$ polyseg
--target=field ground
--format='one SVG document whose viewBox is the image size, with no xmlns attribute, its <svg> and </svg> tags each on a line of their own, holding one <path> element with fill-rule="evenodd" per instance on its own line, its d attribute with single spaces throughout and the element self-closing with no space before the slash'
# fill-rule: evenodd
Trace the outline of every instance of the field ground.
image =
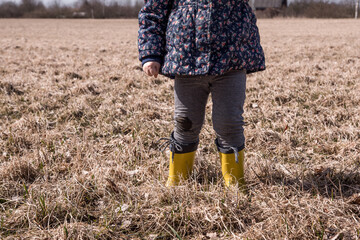
<svg viewBox="0 0 360 240">
<path fill-rule="evenodd" d="M 223 188 L 218 156 L 213 142 L 214 138 L 210 115 L 211 100 L 208 105 L 194 172 L 191 180 L 184 186 L 173 189 L 164 188 L 168 166 L 167 152 L 161 153 L 154 148 L 159 137 L 167 137 L 172 130 L 173 99 L 172 80 L 162 77 L 156 79 L 145 76 L 137 58 L 137 20 L 0 20 L 0 239 L 7 239 L 243 239 L 360 239 L 360 20 L 323 20 L 287 19 L 259 20 L 260 33 L 267 60 L 267 70 L 248 76 L 245 112 L 246 128 L 246 176 L 248 184 L 248 194 L 244 195 L 237 191 Z"/>
</svg>

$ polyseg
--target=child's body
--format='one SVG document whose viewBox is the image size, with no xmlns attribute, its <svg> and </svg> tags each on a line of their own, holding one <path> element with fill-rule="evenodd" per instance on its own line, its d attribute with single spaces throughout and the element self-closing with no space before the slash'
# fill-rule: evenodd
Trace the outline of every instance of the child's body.
<svg viewBox="0 0 360 240">
<path fill-rule="evenodd" d="M 244 184 L 243 168 L 245 140 L 243 129 L 243 107 L 245 98 L 246 82 L 246 73 L 259 71 L 265 69 L 265 61 L 256 24 L 256 18 L 246 0 L 147 0 L 139 13 L 139 58 L 142 62 L 144 71 L 150 76 L 164 75 L 175 79 L 174 93 L 175 97 L 175 127 L 170 139 L 170 171 L 167 185 L 172 186 L 178 184 L 181 177 L 187 178 L 191 171 L 199 139 L 199 134 L 204 121 L 205 109 L 209 93 L 212 94 L 213 107 L 212 118 L 215 132 L 217 137 L 215 142 L 219 151 L 226 186 Z"/>
</svg>

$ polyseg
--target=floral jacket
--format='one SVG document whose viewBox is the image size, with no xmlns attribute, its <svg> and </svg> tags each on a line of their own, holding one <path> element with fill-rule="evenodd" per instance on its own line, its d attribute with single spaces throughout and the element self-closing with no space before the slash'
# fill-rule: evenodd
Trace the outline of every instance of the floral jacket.
<svg viewBox="0 0 360 240">
<path fill-rule="evenodd" d="M 265 70 L 265 57 L 261 46 L 259 33 L 256 23 L 256 18 L 247 0 L 145 0 L 145 4 L 139 13 L 139 22 L 138 41 L 139 59 L 143 64 L 148 61 L 158 61 L 161 65 L 160 74 L 172 78 L 176 75 L 219 75 L 233 69 L 246 69 L 247 73 Z"/>
</svg>

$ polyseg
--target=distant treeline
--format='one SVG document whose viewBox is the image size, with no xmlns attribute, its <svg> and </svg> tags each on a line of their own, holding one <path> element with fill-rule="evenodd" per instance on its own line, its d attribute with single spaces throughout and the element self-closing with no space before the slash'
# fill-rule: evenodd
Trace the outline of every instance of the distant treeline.
<svg viewBox="0 0 360 240">
<path fill-rule="evenodd" d="M 127 0 L 127 4 L 120 4 L 115 1 L 105 3 L 105 0 L 80 0 L 72 6 L 61 5 L 59 0 L 55 0 L 49 6 L 45 6 L 41 1 L 35 0 L 23 0 L 18 4 L 10 1 L 6 1 L 0 4 L 0 18 L 136 18 L 140 9 L 143 5 L 143 3 L 138 1 L 134 4 L 131 4 L 131 0 Z M 350 18 L 354 17 L 354 0 L 345 0 L 341 3 L 334 3 L 324 0 L 299 0 L 292 3 L 286 8 L 278 9 L 268 9 L 256 12 L 257 16 L 261 18 L 278 17 L 297 17 L 320 18 Z"/>
<path fill-rule="evenodd" d="M 131 0 L 127 0 L 126 4 L 120 4 L 115 1 L 111 2 L 107 1 L 107 3 L 103 0 L 80 0 L 72 6 L 62 5 L 59 0 L 55 0 L 49 6 L 45 6 L 41 1 L 35 0 L 23 0 L 18 4 L 10 1 L 6 1 L 0 4 L 0 18 L 136 18 L 143 4 L 137 1 L 135 4 L 131 4 Z"/>
<path fill-rule="evenodd" d="M 257 11 L 257 16 L 261 18 L 282 17 L 294 17 L 317 18 L 354 18 L 355 8 L 355 0 L 344 0 L 339 3 L 333 3 L 329 1 L 323 0 L 299 0 L 290 4 L 288 7 L 280 9 L 268 9 L 261 11 Z"/>
</svg>

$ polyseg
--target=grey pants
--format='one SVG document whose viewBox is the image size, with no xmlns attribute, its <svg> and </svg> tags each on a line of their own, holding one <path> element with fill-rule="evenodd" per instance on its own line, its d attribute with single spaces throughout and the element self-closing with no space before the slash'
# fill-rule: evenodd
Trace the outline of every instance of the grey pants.
<svg viewBox="0 0 360 240">
<path fill-rule="evenodd" d="M 214 76 L 185 76 L 175 75 L 174 95 L 175 99 L 175 112 L 174 116 L 175 122 L 174 136 L 175 140 L 181 144 L 190 144 L 199 141 L 199 134 L 204 123 L 205 111 L 209 93 L 211 93 L 213 105 L 212 114 L 213 127 L 216 133 L 218 145 L 225 148 L 244 146 L 245 140 L 243 126 L 243 107 L 245 99 L 246 81 L 246 74 L 245 70 L 231 70 L 222 75 Z"/>
</svg>

